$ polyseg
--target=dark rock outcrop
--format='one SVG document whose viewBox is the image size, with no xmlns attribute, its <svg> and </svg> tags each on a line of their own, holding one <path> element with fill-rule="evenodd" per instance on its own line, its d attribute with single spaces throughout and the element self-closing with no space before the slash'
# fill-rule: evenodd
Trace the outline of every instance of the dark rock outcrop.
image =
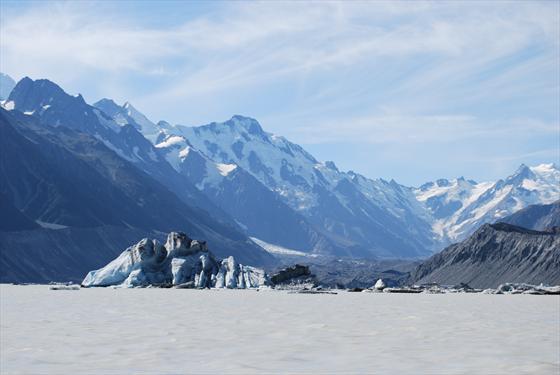
<svg viewBox="0 0 560 375">
<path fill-rule="evenodd" d="M 280 271 L 271 277 L 271 281 L 275 284 L 279 284 L 289 282 L 295 279 L 305 279 L 313 277 L 311 273 L 308 266 L 296 264 L 296 265 L 284 269 Z"/>
</svg>

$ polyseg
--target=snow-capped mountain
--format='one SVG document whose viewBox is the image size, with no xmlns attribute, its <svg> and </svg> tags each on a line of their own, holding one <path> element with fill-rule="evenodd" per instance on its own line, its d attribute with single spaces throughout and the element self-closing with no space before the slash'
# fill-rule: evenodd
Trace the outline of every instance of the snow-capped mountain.
<svg viewBox="0 0 560 375">
<path fill-rule="evenodd" d="M 372 180 L 352 172 L 340 172 L 333 162 L 321 163 L 301 147 L 279 136 L 265 132 L 256 120 L 241 116 L 235 116 L 226 122 L 194 127 L 176 125 L 165 130 L 166 135 L 155 147 L 165 151 L 166 158 L 177 171 L 188 174 L 199 189 L 216 201 L 218 193 L 223 197 L 226 190 L 223 184 L 230 184 L 230 197 L 222 199 L 228 201 L 239 199 L 239 192 L 244 191 L 249 196 L 259 190 L 263 197 L 268 190 L 267 205 L 273 200 L 278 208 L 278 201 L 292 210 L 291 218 L 299 223 L 305 218 L 308 241 L 286 243 L 287 238 L 260 238 L 268 242 L 305 251 L 328 252 L 359 256 L 420 256 L 429 252 L 433 244 L 431 231 L 424 208 L 416 200 L 411 190 L 392 181 Z M 252 235 L 257 237 L 254 225 L 241 218 L 239 212 L 229 210 L 230 214 Z M 262 212 L 263 216 L 255 218 L 257 222 L 272 222 L 273 212 Z M 247 184 L 253 185 L 253 189 L 247 189 Z M 242 189 L 240 179 L 245 185 Z"/>
<path fill-rule="evenodd" d="M 265 132 L 257 120 L 237 115 L 225 122 L 193 127 L 151 121 L 128 102 L 121 106 L 106 98 L 91 106 L 79 95 L 73 97 L 51 81 L 23 78 L 11 91 L 8 99 L 0 102 L 1 157 L 0 202 L 0 245 L 25 255 L 17 259 L 2 251 L 0 262 L 13 271 L 9 280 L 29 280 L 24 262 L 31 263 L 35 280 L 48 280 L 61 273 L 73 278 L 75 269 L 100 261 L 94 244 L 88 247 L 88 259 L 79 256 L 83 248 L 79 237 L 103 242 L 105 259 L 114 256 L 111 249 L 122 247 L 130 237 L 138 238 L 139 231 L 168 231 L 183 228 L 210 241 L 219 256 L 232 254 L 260 265 L 277 261 L 261 247 L 287 249 L 292 256 L 326 255 L 359 257 L 417 258 L 441 249 L 449 242 L 463 239 L 484 223 L 491 223 L 530 204 L 552 202 L 560 199 L 560 173 L 557 166 L 550 164 L 521 168 L 503 181 L 479 183 L 461 178 L 427 183 L 418 188 L 405 187 L 392 180 L 371 179 L 351 171 L 340 171 L 333 162 L 320 162 L 301 147 L 280 136 Z M 43 242 L 53 242 L 47 252 L 61 255 L 47 267 L 36 262 Z M 28 231 L 24 237 L 16 231 Z"/>
<path fill-rule="evenodd" d="M 161 121 L 155 126 L 159 132 L 156 137 L 153 125 L 144 130 L 175 170 L 184 175 L 217 205 L 226 211 L 251 235 L 269 243 L 309 252 L 320 252 L 360 256 L 416 256 L 440 249 L 450 242 L 464 239 L 482 224 L 492 222 L 530 204 L 551 202 L 559 198 L 558 168 L 551 164 L 530 168 L 522 166 L 516 173 L 505 180 L 479 183 L 462 177 L 452 180 L 441 179 L 415 188 L 406 187 L 395 182 L 368 178 L 351 171 L 345 172 L 339 171 L 334 162 L 320 162 L 301 147 L 280 136 L 265 132 L 255 119 L 238 115 L 225 122 L 193 127 L 174 125 Z M 296 233 L 295 227 L 304 228 L 303 233 L 293 236 L 279 236 L 278 223 L 291 229 L 291 233 Z M 256 206 L 251 204 L 256 196 L 260 197 L 261 213 Z M 282 215 L 271 208 L 276 207 Z M 137 111 L 137 115 L 146 118 Z"/>
<path fill-rule="evenodd" d="M 552 203 L 560 198 L 560 171 L 555 164 L 543 164 L 533 167 L 521 165 L 515 173 L 503 180 L 479 183 L 461 178 L 452 181 L 442 180 L 425 184 L 415 190 L 416 198 L 424 204 L 433 216 L 433 230 L 444 240 L 456 241 L 464 239 L 480 226 L 485 223 L 492 223 L 532 204 L 540 204 Z"/>
<path fill-rule="evenodd" d="M 114 251 L 142 233 L 146 234 L 185 228 L 194 234 L 208 240 L 220 256 L 235 255 L 238 259 L 256 264 L 274 263 L 275 259 L 253 242 L 226 212 L 216 206 L 185 177 L 175 171 L 156 147 L 130 124 L 120 125 L 99 109 L 90 106 L 79 96 L 70 96 L 52 82 L 24 79 L 13 90 L 8 101 L 9 105 L 0 107 L 0 207 L 5 208 L 0 210 L 0 264 L 11 272 L 2 275 L 3 281 L 48 281 L 55 277 L 66 277 L 74 279 L 83 267 L 89 268 L 115 255 Z M 96 248 L 98 242 L 102 250 Z"/>
<path fill-rule="evenodd" d="M 162 157 L 157 154 L 152 144 L 128 122 L 118 122 L 100 110 L 87 104 L 81 95 L 73 96 L 68 94 L 56 84 L 48 80 L 33 80 L 26 77 L 18 82 L 4 105 L 5 108 L 17 110 L 27 115 L 39 117 L 43 123 L 52 126 L 65 126 L 94 136 L 114 151 L 121 157 L 138 165 L 147 172 L 152 173 L 161 168 Z"/>
<path fill-rule="evenodd" d="M 17 83 L 3 107 L 9 110 L 15 110 L 39 119 L 41 123 L 54 127 L 62 126 L 88 134 L 96 138 L 119 156 L 162 183 L 170 190 L 186 202 L 208 211 L 219 220 L 233 222 L 224 212 L 210 202 L 208 198 L 174 170 L 161 153 L 139 130 L 150 132 L 159 127 L 148 120 L 130 105 L 120 107 L 115 104 L 106 106 L 110 112 L 116 115 L 116 120 L 102 110 L 86 103 L 81 95 L 73 96 L 68 94 L 60 87 L 51 81 L 43 79 L 35 80 L 25 77 Z"/>
</svg>

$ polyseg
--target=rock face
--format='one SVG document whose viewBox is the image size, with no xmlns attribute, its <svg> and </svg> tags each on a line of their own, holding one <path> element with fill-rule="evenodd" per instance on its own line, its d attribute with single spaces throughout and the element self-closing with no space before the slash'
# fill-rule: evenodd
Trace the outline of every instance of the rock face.
<svg viewBox="0 0 560 375">
<path fill-rule="evenodd" d="M 209 251 L 205 242 L 190 239 L 186 234 L 178 232 L 171 232 L 168 236 L 164 246 L 156 240 L 144 239 L 127 249 L 111 262 L 101 269 L 89 272 L 81 284 L 86 287 L 105 286 L 117 285 L 127 287 L 156 286 L 175 286 L 199 288 L 252 288 L 271 285 L 268 275 L 260 269 L 240 264 L 231 256 L 223 260 L 219 260 Z"/>
<path fill-rule="evenodd" d="M 559 230 L 537 231 L 527 229 L 504 223 L 484 225 L 465 241 L 448 247 L 440 253 L 436 254 L 420 265 L 412 272 L 409 282 L 418 284 L 435 282 L 439 284 L 450 285 L 466 283 L 475 288 L 494 288 L 503 283 L 513 283 L 517 282 L 528 283 L 537 285 L 541 283 L 552 285 L 560 285 L 560 234 Z"/>
<path fill-rule="evenodd" d="M 293 281 L 291 280 L 304 278 L 305 279 L 313 277 L 308 266 L 296 264 L 296 265 L 284 269 L 278 272 L 277 274 L 273 275 L 271 279 L 274 284 L 278 284 Z"/>
</svg>

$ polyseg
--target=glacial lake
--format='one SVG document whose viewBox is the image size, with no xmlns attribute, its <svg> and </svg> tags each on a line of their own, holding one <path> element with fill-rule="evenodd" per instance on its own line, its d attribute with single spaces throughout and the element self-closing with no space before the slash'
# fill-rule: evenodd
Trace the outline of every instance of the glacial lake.
<svg viewBox="0 0 560 375">
<path fill-rule="evenodd" d="M 558 374 L 560 370 L 560 296 L 458 294 L 432 295 L 354 293 L 339 291 L 337 295 L 291 294 L 281 291 L 148 289 L 112 289 L 50 290 L 48 285 L 14 286 L 0 285 L 0 374 L 7 374 L 263 374 L 356 374 Z"/>
</svg>

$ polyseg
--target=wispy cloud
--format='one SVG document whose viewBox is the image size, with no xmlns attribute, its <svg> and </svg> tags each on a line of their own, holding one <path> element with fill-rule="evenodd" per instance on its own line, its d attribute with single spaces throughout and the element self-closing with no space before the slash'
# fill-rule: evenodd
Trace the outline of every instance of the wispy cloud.
<svg viewBox="0 0 560 375">
<path fill-rule="evenodd" d="M 426 142 L 471 142 L 473 151 L 479 139 L 508 137 L 512 134 L 538 134 L 545 138 L 557 134 L 559 121 L 560 81 L 560 2 L 438 2 L 351 2 L 235 2 L 213 3 L 211 11 L 196 13 L 197 3 L 185 2 L 153 3 L 153 7 L 170 7 L 170 13 L 190 15 L 174 18 L 174 22 L 147 22 L 148 14 L 138 14 L 130 2 L 43 2 L 12 9 L 9 3 L 2 2 L 0 33 L 0 69 L 18 78 L 24 75 L 52 78 L 74 93 L 80 91 L 91 101 L 103 96 L 132 101 L 152 118 L 187 124 L 203 123 L 226 118 L 236 112 L 260 118 L 266 128 L 306 144 L 315 144 L 339 141 L 367 144 L 393 143 L 402 145 Z M 535 142 L 525 154 L 551 145 Z M 495 156 L 510 155 L 506 149 L 495 149 Z"/>
<path fill-rule="evenodd" d="M 476 139 L 484 138 L 488 139 L 513 137 L 518 138 L 529 137 L 536 134 L 554 137 L 560 130 L 557 122 L 545 122 L 531 118 L 517 118 L 499 121 L 488 122 L 470 115 L 410 115 L 393 112 L 373 116 L 359 117 L 347 117 L 343 119 L 328 120 L 324 122 L 307 125 L 303 123 L 297 126 L 297 134 L 292 135 L 305 139 L 307 144 L 342 142 L 360 142 L 374 145 L 388 143 L 398 144 L 427 143 L 434 143 L 443 144 L 454 141 L 476 142 Z"/>
</svg>

